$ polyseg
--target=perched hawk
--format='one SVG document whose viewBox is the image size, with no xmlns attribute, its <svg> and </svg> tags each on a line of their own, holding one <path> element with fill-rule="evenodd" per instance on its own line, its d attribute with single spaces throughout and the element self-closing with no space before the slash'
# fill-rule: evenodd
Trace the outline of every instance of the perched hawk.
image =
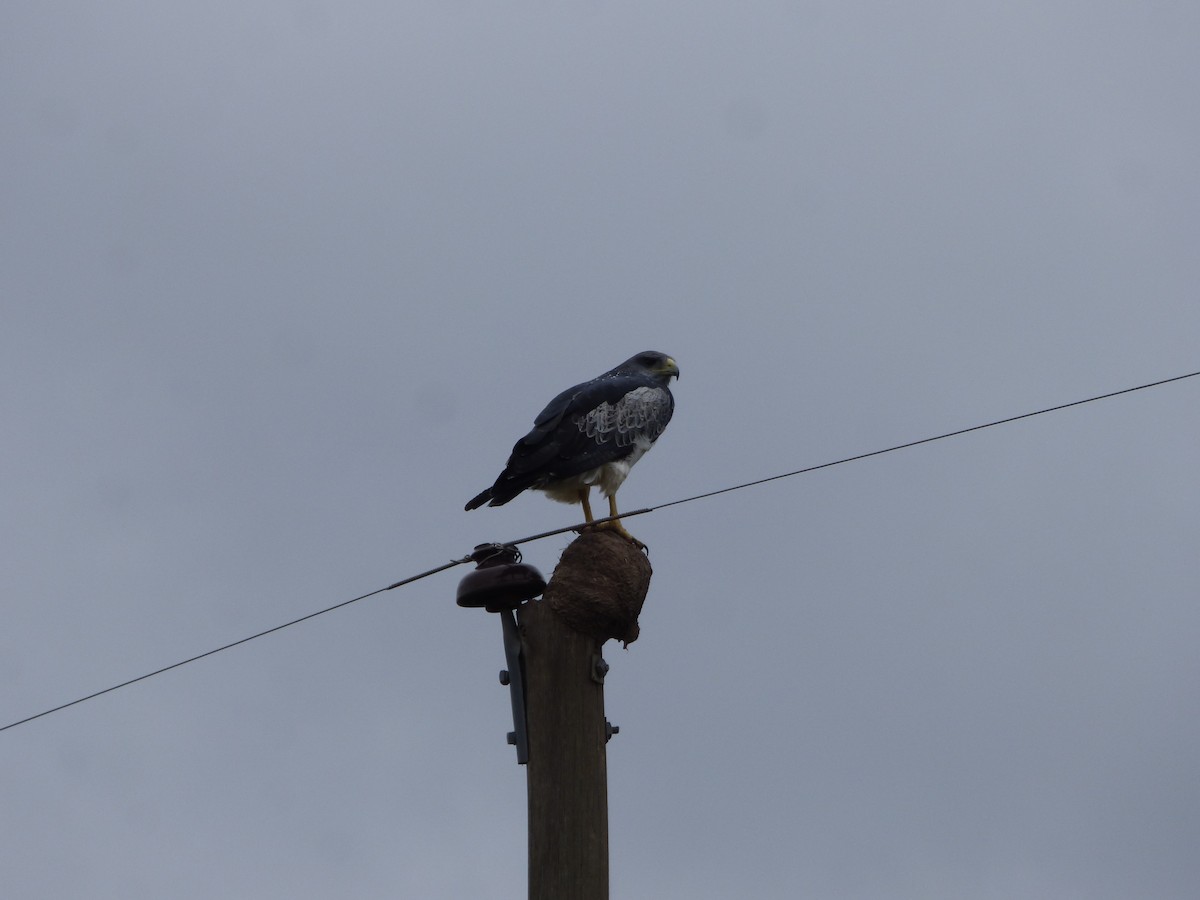
<svg viewBox="0 0 1200 900">
<path fill-rule="evenodd" d="M 671 378 L 680 376 L 675 360 L 661 352 L 642 352 L 598 377 L 559 393 L 536 418 L 533 428 L 515 444 L 505 468 L 493 485 L 470 500 L 464 509 L 472 510 L 486 503 L 492 506 L 504 505 L 526 489 L 540 490 L 557 501 L 581 503 L 586 521 L 593 521 L 589 498 L 590 487 L 595 484 L 608 498 L 611 517 L 618 516 L 615 494 L 633 466 L 664 431 L 673 413 L 674 401 L 668 386 Z M 625 536 L 632 538 L 616 519 L 609 525 Z"/>
</svg>

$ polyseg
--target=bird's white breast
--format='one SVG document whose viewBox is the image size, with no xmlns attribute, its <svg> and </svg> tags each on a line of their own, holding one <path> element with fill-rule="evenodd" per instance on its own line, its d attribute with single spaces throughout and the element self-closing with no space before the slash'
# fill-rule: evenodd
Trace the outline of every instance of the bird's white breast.
<svg viewBox="0 0 1200 900">
<path fill-rule="evenodd" d="M 608 463 L 588 471 L 537 489 L 542 491 L 549 497 L 561 502 L 572 503 L 578 502 L 578 491 L 585 487 L 598 486 L 605 496 L 613 496 L 626 478 L 634 465 L 653 444 L 647 437 L 639 437 L 635 439 L 632 452 L 623 459 Z"/>
</svg>

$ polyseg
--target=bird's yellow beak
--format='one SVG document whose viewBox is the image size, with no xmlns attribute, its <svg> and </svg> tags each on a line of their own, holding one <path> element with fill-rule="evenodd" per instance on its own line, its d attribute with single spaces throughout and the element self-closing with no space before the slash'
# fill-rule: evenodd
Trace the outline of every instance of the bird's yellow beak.
<svg viewBox="0 0 1200 900">
<path fill-rule="evenodd" d="M 668 377 L 673 376 L 678 380 L 680 377 L 680 372 L 677 362 L 672 358 L 668 357 L 662 364 L 658 371 Z"/>
</svg>

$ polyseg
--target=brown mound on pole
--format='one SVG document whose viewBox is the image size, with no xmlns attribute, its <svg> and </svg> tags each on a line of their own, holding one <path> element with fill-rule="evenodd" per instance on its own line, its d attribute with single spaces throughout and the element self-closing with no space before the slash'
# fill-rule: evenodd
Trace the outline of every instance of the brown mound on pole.
<svg viewBox="0 0 1200 900">
<path fill-rule="evenodd" d="M 644 552 L 616 532 L 598 529 L 584 532 L 567 547 L 554 571 L 542 599 L 573 629 L 602 641 L 612 638 L 628 644 L 637 639 L 639 632 L 637 620 L 648 590 L 653 570 Z"/>
</svg>

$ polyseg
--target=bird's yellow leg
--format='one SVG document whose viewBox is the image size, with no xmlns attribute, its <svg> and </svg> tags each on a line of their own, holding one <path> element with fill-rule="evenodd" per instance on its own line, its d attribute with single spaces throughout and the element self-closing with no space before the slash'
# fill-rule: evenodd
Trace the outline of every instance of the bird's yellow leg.
<svg viewBox="0 0 1200 900">
<path fill-rule="evenodd" d="M 585 521 L 589 523 L 593 521 L 593 514 L 591 508 L 589 499 L 590 487 L 585 486 L 578 489 L 579 500 L 582 506 L 585 518 Z"/>
<path fill-rule="evenodd" d="M 611 529 L 636 545 L 641 549 L 645 550 L 647 546 L 626 530 L 620 521 L 615 498 L 615 494 L 608 496 L 609 514 L 613 518 L 609 521 L 602 523 L 596 527 Z"/>
</svg>

